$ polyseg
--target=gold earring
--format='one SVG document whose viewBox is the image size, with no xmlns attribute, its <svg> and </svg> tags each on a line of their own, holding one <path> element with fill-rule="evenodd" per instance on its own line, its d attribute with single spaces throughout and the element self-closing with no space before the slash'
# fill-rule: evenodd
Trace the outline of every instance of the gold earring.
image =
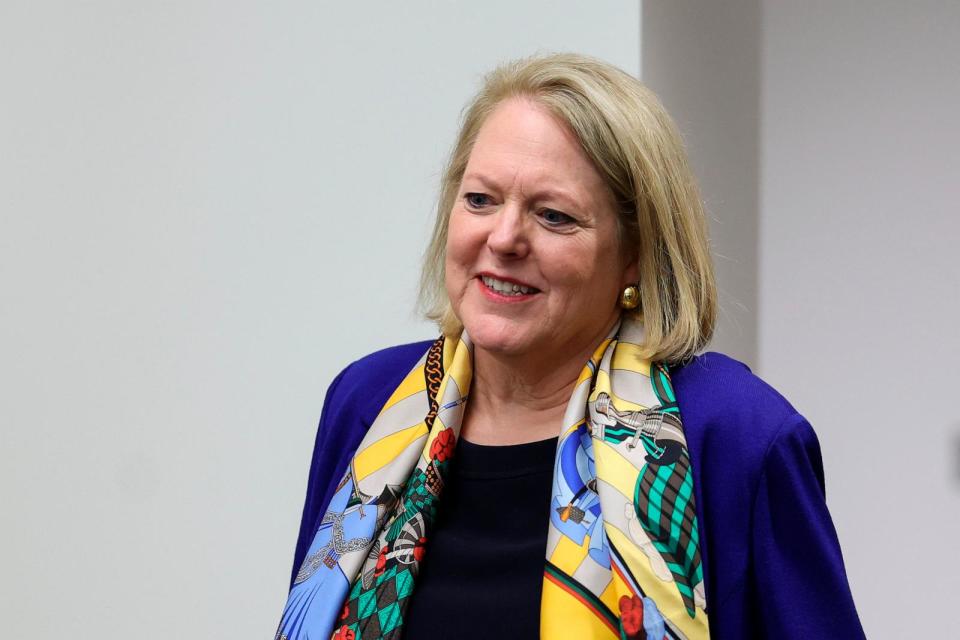
<svg viewBox="0 0 960 640">
<path fill-rule="evenodd" d="M 624 309 L 631 310 L 637 308 L 640 302 L 639 290 L 637 286 L 631 285 L 625 287 L 620 297 L 620 306 Z"/>
</svg>

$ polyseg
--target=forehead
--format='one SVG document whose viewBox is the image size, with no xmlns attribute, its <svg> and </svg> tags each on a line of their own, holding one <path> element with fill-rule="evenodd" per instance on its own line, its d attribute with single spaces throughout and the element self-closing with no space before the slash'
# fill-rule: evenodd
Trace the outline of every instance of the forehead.
<svg viewBox="0 0 960 640">
<path fill-rule="evenodd" d="M 545 107 L 525 98 L 513 98 L 500 103 L 482 125 L 474 144 L 466 169 L 465 178 L 481 177 L 505 189 L 511 186 L 532 186 L 561 189 L 573 192 L 582 200 L 591 199 L 606 190 L 604 182 L 583 150 L 572 131 Z"/>
</svg>

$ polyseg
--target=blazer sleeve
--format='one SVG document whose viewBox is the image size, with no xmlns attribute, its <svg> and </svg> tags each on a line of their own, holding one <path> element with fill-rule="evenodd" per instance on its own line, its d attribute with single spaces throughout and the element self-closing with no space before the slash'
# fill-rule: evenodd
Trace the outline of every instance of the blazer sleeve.
<svg viewBox="0 0 960 640">
<path fill-rule="evenodd" d="M 291 587 L 319 525 L 320 511 L 325 508 L 332 496 L 331 491 L 339 481 L 343 471 L 339 469 L 343 450 L 335 442 L 337 434 L 331 434 L 331 416 L 339 413 L 337 390 L 345 375 L 352 365 L 349 365 L 336 376 L 329 386 L 325 396 L 315 440 L 313 454 L 309 472 L 307 488 L 290 580 Z"/>
<path fill-rule="evenodd" d="M 848 640 L 864 637 L 848 583 L 837 535 L 825 501 L 825 485 L 820 447 L 815 433 L 805 418 L 795 412 L 781 427 L 766 454 L 754 505 L 753 564 L 761 621 L 762 637 L 783 639 L 802 638 L 834 638 Z"/>
</svg>

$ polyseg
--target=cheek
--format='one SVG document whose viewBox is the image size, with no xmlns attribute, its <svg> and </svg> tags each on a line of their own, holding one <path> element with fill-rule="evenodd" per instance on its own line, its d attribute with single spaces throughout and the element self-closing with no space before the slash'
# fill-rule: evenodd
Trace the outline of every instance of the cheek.
<svg viewBox="0 0 960 640">
<path fill-rule="evenodd" d="M 619 285 L 620 275 L 620 267 L 615 258 L 616 251 L 599 250 L 595 244 L 591 247 L 580 247 L 575 251 L 568 247 L 564 251 L 557 254 L 551 262 L 554 275 L 551 279 L 555 286 L 563 291 L 565 300 L 564 304 L 594 308 L 608 299 Z"/>
<path fill-rule="evenodd" d="M 462 268 L 471 264 L 477 258 L 478 248 L 481 243 L 476 229 L 471 227 L 468 220 L 458 213 L 456 209 L 452 212 L 448 228 L 446 247 L 446 266 L 450 269 Z"/>
<path fill-rule="evenodd" d="M 456 213 L 452 212 L 448 224 L 447 235 L 445 249 L 445 254 L 446 264 L 448 268 L 455 263 L 460 252 L 460 246 L 462 242 L 462 231 L 461 226 L 456 220 Z"/>
<path fill-rule="evenodd" d="M 462 221 L 458 221 L 456 211 L 451 214 L 448 230 L 447 240 L 445 250 L 445 279 L 448 292 L 452 293 L 451 289 L 455 289 L 461 286 L 469 265 L 472 264 L 469 235 Z"/>
<path fill-rule="evenodd" d="M 541 253 L 544 272 L 548 279 L 556 286 L 578 293 L 584 289 L 589 289 L 599 285 L 608 277 L 606 263 L 608 262 L 593 241 L 581 241 L 571 242 L 558 242 L 547 251 Z"/>
</svg>

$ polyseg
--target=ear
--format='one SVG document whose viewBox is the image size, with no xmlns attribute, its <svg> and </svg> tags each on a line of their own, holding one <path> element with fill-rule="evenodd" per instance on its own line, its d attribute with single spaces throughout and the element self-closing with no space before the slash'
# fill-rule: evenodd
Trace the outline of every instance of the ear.
<svg viewBox="0 0 960 640">
<path fill-rule="evenodd" d="M 639 256 L 634 255 L 624 267 L 621 280 L 624 286 L 638 283 L 639 279 Z"/>
</svg>

